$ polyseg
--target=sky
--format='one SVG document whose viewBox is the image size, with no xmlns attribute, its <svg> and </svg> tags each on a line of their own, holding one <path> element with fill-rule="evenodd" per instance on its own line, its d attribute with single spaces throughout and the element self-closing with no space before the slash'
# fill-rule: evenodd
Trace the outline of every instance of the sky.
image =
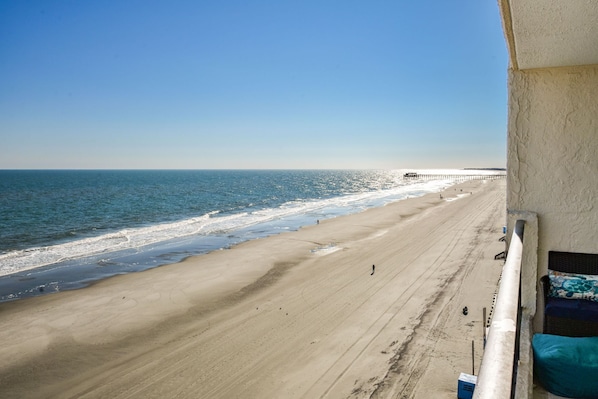
<svg viewBox="0 0 598 399">
<path fill-rule="evenodd" d="M 496 0 L 360 0 L 267 0 L 159 1 L 148 0 L 58 1 L 6 1 L 0 1 L 0 169 L 372 169 L 506 167 L 507 72 L 508 57 Z"/>
</svg>

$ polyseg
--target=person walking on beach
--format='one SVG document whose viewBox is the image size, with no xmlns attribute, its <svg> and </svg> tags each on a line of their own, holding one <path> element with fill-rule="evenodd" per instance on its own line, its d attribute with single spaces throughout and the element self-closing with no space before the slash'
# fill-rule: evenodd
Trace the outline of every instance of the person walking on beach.
<svg viewBox="0 0 598 399">
<path fill-rule="evenodd" d="M 375 271 L 375 265 L 372 265 L 372 271 L 371 275 L 373 275 Z"/>
</svg>

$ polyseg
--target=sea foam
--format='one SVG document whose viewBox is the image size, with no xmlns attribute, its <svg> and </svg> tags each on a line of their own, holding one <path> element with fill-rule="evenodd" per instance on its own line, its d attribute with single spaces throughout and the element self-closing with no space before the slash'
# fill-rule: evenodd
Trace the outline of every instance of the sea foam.
<svg viewBox="0 0 598 399">
<path fill-rule="evenodd" d="M 215 235 L 233 236 L 252 227 L 264 226 L 245 233 L 241 239 L 232 240 L 233 243 L 283 231 L 296 229 L 317 219 L 323 219 L 362 211 L 368 208 L 380 206 L 403 199 L 437 191 L 451 184 L 451 180 L 435 180 L 433 181 L 414 181 L 398 185 L 393 188 L 327 198 L 306 200 L 298 199 L 286 202 L 277 207 L 225 214 L 215 210 L 200 216 L 172 222 L 125 229 L 49 246 L 43 246 L 11 251 L 0 255 L 0 276 L 23 272 L 41 267 L 93 256 L 100 257 L 100 262 L 110 263 L 115 255 L 123 251 L 142 253 L 160 244 L 193 237 L 194 242 Z M 192 251 L 188 255 L 197 254 Z M 277 228 L 271 228 L 274 223 Z"/>
</svg>

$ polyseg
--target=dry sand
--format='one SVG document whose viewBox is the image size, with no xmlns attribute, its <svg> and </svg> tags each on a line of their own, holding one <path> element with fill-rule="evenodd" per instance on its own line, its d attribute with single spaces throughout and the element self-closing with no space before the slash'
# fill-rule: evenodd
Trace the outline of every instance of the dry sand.
<svg viewBox="0 0 598 399">
<path fill-rule="evenodd" d="M 459 372 L 472 373 L 472 344 L 474 340 L 476 373 L 481 359 L 483 330 L 482 307 L 491 308 L 503 262 L 493 259 L 505 246 L 499 240 L 505 220 L 505 181 L 469 181 L 440 194 L 434 194 L 331 220 L 293 232 L 254 241 L 145 272 L 111 278 L 84 289 L 0 304 L 0 398 L 370 398 L 455 398 Z M 467 305 L 468 316 L 461 311 Z"/>
</svg>

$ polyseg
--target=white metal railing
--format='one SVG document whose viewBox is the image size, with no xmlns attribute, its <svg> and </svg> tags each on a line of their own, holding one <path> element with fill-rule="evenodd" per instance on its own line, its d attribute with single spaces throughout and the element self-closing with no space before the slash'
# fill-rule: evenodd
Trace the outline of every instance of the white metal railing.
<svg viewBox="0 0 598 399">
<path fill-rule="evenodd" d="M 507 258 L 504 266 L 492 320 L 473 396 L 474 399 L 509 399 L 513 397 L 519 346 L 518 329 L 520 313 L 520 291 L 523 244 L 524 220 L 517 220 L 509 246 Z"/>
</svg>

